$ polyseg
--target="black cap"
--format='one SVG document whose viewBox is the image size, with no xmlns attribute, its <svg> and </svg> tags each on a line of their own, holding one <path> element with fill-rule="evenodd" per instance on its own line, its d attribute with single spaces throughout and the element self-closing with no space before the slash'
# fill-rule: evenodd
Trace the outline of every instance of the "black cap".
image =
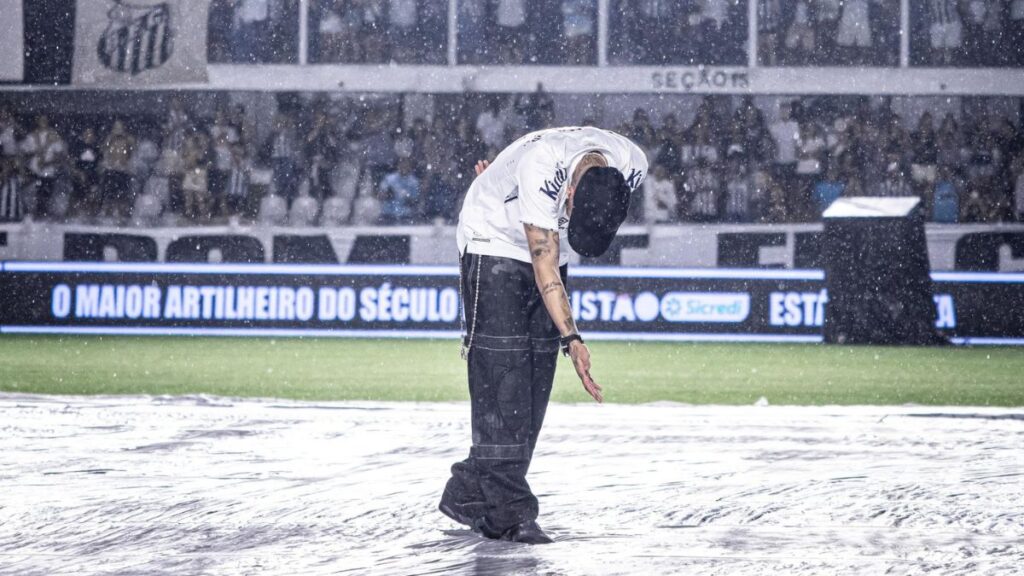
<svg viewBox="0 0 1024 576">
<path fill-rule="evenodd" d="M 602 255 L 608 248 L 626 217 L 630 198 L 630 190 L 622 173 L 614 167 L 592 167 L 587 170 L 581 178 L 576 188 L 571 216 L 568 225 L 568 238 L 570 246 L 579 254 L 586 257 L 596 257 Z"/>
</svg>

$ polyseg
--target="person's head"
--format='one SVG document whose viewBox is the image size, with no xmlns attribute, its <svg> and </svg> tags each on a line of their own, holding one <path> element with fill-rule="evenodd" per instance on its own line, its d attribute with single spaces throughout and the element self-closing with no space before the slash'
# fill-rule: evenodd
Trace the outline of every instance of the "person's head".
<svg viewBox="0 0 1024 576">
<path fill-rule="evenodd" d="M 921 132 L 926 132 L 931 133 L 934 129 L 934 122 L 933 117 L 931 113 L 926 110 L 921 116 L 918 123 L 918 130 Z"/>
<path fill-rule="evenodd" d="M 946 164 L 939 164 L 937 172 L 937 182 L 945 181 L 950 183 L 953 179 L 954 173 L 952 167 Z"/>
<path fill-rule="evenodd" d="M 789 120 L 792 115 L 792 110 L 793 106 L 791 102 L 787 101 L 783 101 L 779 103 L 779 116 L 780 120 Z"/>
<path fill-rule="evenodd" d="M 413 166 L 411 158 L 401 158 L 398 162 L 397 167 L 398 173 L 404 176 L 408 175 L 412 172 Z"/>
<path fill-rule="evenodd" d="M 741 152 L 734 152 L 727 155 L 727 167 L 729 175 L 746 175 L 748 164 L 745 154 Z"/>
<path fill-rule="evenodd" d="M 94 128 L 90 127 L 86 127 L 83 131 L 81 136 L 81 140 L 85 143 L 90 144 L 94 143 L 96 139 L 96 134 Z"/>
<path fill-rule="evenodd" d="M 626 216 L 631 192 L 622 173 L 615 168 L 609 166 L 606 158 L 598 152 L 589 152 L 582 157 L 574 170 L 567 188 L 568 240 L 573 249 L 582 256 L 593 257 L 600 256 L 606 251 Z"/>
<path fill-rule="evenodd" d="M 826 179 L 833 182 L 840 180 L 840 166 L 841 168 L 840 158 L 832 157 L 826 161 Z"/>
<path fill-rule="evenodd" d="M 903 171 L 903 167 L 898 153 L 894 151 L 890 151 L 885 154 L 885 167 L 887 180 L 888 179 L 892 181 L 901 180 L 904 176 Z"/>
<path fill-rule="evenodd" d="M 111 133 L 119 135 L 125 132 L 125 127 L 123 121 L 119 119 L 114 121 L 111 129 Z"/>
<path fill-rule="evenodd" d="M 958 126 L 955 118 L 952 113 L 947 113 L 943 118 L 939 128 L 940 133 L 945 134 L 951 135 L 951 136 L 955 134 Z"/>
<path fill-rule="evenodd" d="M 855 158 L 853 154 L 848 152 L 841 155 L 839 159 L 840 172 L 845 176 L 848 177 L 857 171 L 857 166 Z"/>
<path fill-rule="evenodd" d="M 40 114 L 42 115 L 37 116 L 36 121 L 37 128 L 41 129 L 45 129 L 49 128 L 50 124 L 49 119 L 45 114 Z"/>
<path fill-rule="evenodd" d="M 739 142 L 744 140 L 746 136 L 746 132 L 743 124 L 739 121 L 730 123 L 729 132 L 730 140 L 734 142 Z"/>
<path fill-rule="evenodd" d="M 711 137 L 709 125 L 707 122 L 699 121 L 694 123 L 693 134 L 695 140 L 700 143 L 707 143 L 710 141 Z"/>
</svg>

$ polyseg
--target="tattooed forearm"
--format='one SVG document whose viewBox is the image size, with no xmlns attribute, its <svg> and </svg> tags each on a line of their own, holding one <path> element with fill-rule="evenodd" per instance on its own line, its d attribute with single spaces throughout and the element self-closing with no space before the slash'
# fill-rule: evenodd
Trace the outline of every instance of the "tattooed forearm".
<svg viewBox="0 0 1024 576">
<path fill-rule="evenodd" d="M 566 335 L 578 333 L 577 327 L 573 318 L 569 302 L 567 296 L 560 299 L 560 307 L 564 318 L 562 335 Z"/>
<path fill-rule="evenodd" d="M 577 332 L 569 300 L 559 270 L 559 241 L 558 232 L 526 224 L 525 231 L 532 259 L 537 286 L 550 317 L 563 336 Z"/>
<path fill-rule="evenodd" d="M 558 243 L 557 232 L 547 230 L 530 225 L 525 225 L 529 249 L 532 256 L 535 259 L 549 256 L 553 253 L 557 253 Z"/>
<path fill-rule="evenodd" d="M 541 289 L 541 293 L 544 297 L 549 294 L 564 290 L 563 284 L 559 281 L 553 281 L 545 284 Z"/>
</svg>

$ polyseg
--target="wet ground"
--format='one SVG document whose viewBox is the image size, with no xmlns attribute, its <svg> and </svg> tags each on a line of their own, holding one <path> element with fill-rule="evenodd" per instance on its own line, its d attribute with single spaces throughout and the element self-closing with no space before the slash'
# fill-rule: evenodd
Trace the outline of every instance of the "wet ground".
<svg viewBox="0 0 1024 576">
<path fill-rule="evenodd" d="M 434 509 L 450 463 L 467 453 L 468 404 L 307 403 L 206 398 L 95 397 L 85 398 L 0 395 L 0 575 L 127 574 L 743 574 L 1019 574 L 1024 562 L 1024 409 L 860 407 L 552 406 L 530 478 L 541 502 L 541 524 L 557 539 L 554 545 L 535 547 L 484 540 L 442 516 Z"/>
</svg>

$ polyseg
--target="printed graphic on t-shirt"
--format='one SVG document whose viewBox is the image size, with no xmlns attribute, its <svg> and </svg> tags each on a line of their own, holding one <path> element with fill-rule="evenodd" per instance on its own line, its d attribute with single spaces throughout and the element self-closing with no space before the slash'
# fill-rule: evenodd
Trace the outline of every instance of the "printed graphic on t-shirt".
<svg viewBox="0 0 1024 576">
<path fill-rule="evenodd" d="M 554 201 L 557 201 L 558 194 L 568 177 L 567 169 L 560 163 L 557 166 L 554 176 L 550 179 L 545 179 L 541 188 L 540 191 Z"/>
</svg>

